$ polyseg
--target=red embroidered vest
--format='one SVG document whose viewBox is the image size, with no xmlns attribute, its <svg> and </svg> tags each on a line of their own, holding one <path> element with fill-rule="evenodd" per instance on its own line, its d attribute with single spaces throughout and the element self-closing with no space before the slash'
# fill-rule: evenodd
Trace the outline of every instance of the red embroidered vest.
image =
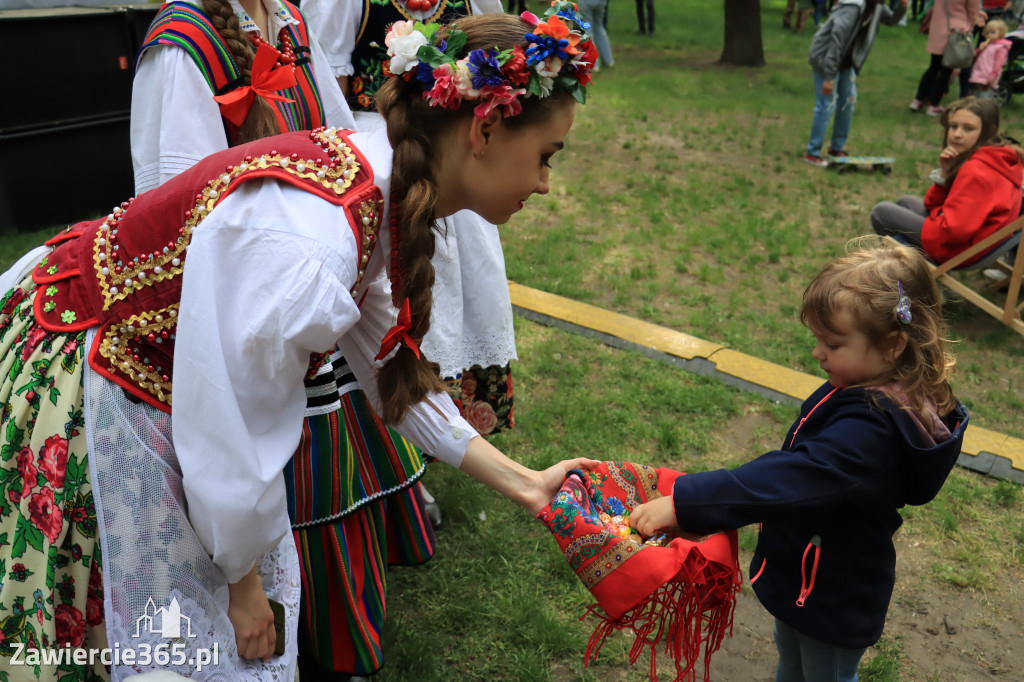
<svg viewBox="0 0 1024 682">
<path fill-rule="evenodd" d="M 266 138 L 213 154 L 162 186 L 120 205 L 107 218 L 75 224 L 46 243 L 55 248 L 33 270 L 33 278 L 38 286 L 34 307 L 35 318 L 47 331 L 74 332 L 96 326 L 100 327 L 87 356 L 93 369 L 159 409 L 171 412 L 174 343 L 181 289 L 181 279 L 192 231 L 221 200 L 249 179 L 270 178 L 296 186 L 343 207 L 360 249 L 358 268 L 359 280 L 375 246 L 383 198 L 365 158 L 349 143 L 347 130 L 321 129 Z M 351 292 L 355 295 L 358 279 Z"/>
</svg>

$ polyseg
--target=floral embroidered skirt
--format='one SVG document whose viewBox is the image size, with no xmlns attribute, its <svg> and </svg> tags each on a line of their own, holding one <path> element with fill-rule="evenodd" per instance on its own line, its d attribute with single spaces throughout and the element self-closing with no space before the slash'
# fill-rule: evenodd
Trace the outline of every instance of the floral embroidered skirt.
<svg viewBox="0 0 1024 682">
<path fill-rule="evenodd" d="M 66 662 L 56 665 L 17 665 L 17 660 L 30 660 L 31 650 L 104 646 L 102 580 L 96 516 L 89 476 L 83 413 L 84 334 L 51 334 L 37 325 L 31 308 L 36 287 L 28 277 L 16 288 L 0 294 L 0 664 L 5 680 L 97 680 L 93 670 Z"/>
<path fill-rule="evenodd" d="M 515 427 L 512 376 L 510 363 L 503 366 L 495 365 L 484 367 L 477 365 L 465 370 L 459 378 L 445 378 L 448 386 L 454 389 L 459 397 L 455 402 L 463 416 L 480 434 L 485 436 L 494 434 Z"/>
</svg>

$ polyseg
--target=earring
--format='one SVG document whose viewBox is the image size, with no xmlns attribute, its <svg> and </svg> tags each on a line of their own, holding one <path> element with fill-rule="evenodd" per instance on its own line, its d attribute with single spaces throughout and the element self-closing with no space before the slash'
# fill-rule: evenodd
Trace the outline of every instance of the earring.
<svg viewBox="0 0 1024 682">
<path fill-rule="evenodd" d="M 479 152 L 473 152 L 473 156 L 475 160 L 481 160 L 483 156 L 483 152 L 482 150 Z"/>
</svg>

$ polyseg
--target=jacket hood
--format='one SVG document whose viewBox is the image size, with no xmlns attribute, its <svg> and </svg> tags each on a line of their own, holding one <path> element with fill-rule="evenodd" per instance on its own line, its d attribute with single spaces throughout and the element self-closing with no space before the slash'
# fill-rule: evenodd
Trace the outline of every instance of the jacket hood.
<svg viewBox="0 0 1024 682">
<path fill-rule="evenodd" d="M 923 445 L 923 438 L 914 420 L 903 410 L 886 397 L 880 397 L 880 401 L 894 417 L 903 441 L 903 459 L 902 463 L 905 503 L 912 505 L 921 505 L 930 501 L 936 496 L 959 457 L 969 417 L 967 409 L 958 400 L 955 409 L 943 419 L 951 433 L 950 438 L 933 446 Z"/>
<path fill-rule="evenodd" d="M 977 149 L 966 163 L 982 163 L 1004 177 L 1011 183 L 1017 186 L 1021 185 L 1024 167 L 1018 154 L 1013 148 L 1006 146 L 993 146 L 989 145 Z"/>
</svg>

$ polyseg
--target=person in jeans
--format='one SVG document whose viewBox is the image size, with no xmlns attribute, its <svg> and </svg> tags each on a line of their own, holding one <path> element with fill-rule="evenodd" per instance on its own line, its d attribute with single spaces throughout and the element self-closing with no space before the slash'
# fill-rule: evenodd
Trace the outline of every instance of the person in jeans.
<svg viewBox="0 0 1024 682">
<path fill-rule="evenodd" d="M 594 43 L 600 57 L 600 65 L 607 67 L 614 67 L 614 60 L 606 26 L 608 7 L 609 0 L 581 0 L 579 7 L 585 21 L 590 24 Z M 598 70 L 599 66 L 595 65 L 594 70 Z"/>
<path fill-rule="evenodd" d="M 907 0 L 894 0 L 892 7 L 878 0 L 839 0 L 829 17 L 815 33 L 810 49 L 809 62 L 812 67 L 815 91 L 815 104 L 810 137 L 804 156 L 804 161 L 823 168 L 829 164 L 821 154 L 829 121 L 833 120 L 832 136 L 828 154 L 832 156 L 846 156 L 844 149 L 848 137 L 857 95 L 856 78 L 864 64 L 873 44 L 880 22 L 895 26 L 906 12 Z"/>
</svg>

